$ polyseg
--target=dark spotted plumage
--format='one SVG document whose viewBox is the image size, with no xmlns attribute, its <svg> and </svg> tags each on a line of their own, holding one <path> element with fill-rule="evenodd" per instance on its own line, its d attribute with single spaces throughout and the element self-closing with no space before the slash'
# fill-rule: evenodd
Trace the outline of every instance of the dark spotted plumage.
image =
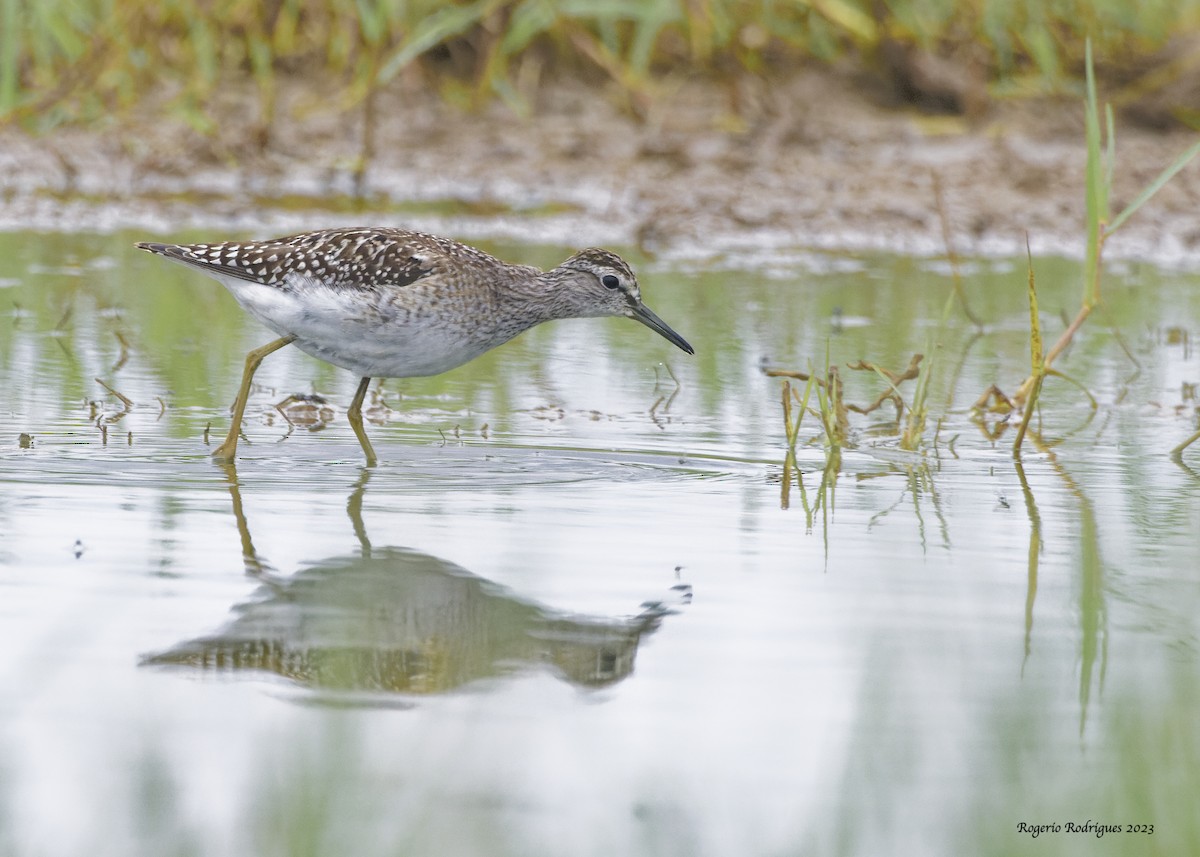
<svg viewBox="0 0 1200 857">
<path fill-rule="evenodd" d="M 328 229 L 262 241 L 187 244 L 139 243 L 138 247 L 197 269 L 221 281 L 246 310 L 281 338 L 249 354 L 229 436 L 214 455 L 232 459 L 252 375 L 264 356 L 290 343 L 313 356 L 356 372 L 363 380 L 347 414 L 370 461 L 375 458 L 361 426 L 360 408 L 369 378 L 429 376 L 457 367 L 539 323 L 553 319 L 622 316 L 638 320 L 690 354 L 693 348 L 643 304 L 636 276 L 628 264 L 610 251 L 594 248 L 581 250 L 550 271 L 510 263 L 458 242 L 424 233 L 384 227 Z"/>
<path fill-rule="evenodd" d="M 454 260 L 460 263 L 502 268 L 506 264 L 483 252 L 437 236 L 391 228 L 347 228 L 305 233 L 264 241 L 181 245 L 141 242 L 138 247 L 196 267 L 209 272 L 267 285 L 286 287 L 289 273 L 315 279 L 330 289 L 401 288 L 433 272 L 440 261 Z"/>
</svg>

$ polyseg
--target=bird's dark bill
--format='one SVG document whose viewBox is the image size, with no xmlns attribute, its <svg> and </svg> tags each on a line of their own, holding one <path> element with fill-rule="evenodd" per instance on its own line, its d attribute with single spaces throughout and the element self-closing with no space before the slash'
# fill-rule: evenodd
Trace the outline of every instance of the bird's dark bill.
<svg viewBox="0 0 1200 857">
<path fill-rule="evenodd" d="M 642 323 L 662 336 L 689 354 L 695 354 L 692 346 L 644 304 L 639 303 L 631 312 L 631 317 Z"/>
</svg>

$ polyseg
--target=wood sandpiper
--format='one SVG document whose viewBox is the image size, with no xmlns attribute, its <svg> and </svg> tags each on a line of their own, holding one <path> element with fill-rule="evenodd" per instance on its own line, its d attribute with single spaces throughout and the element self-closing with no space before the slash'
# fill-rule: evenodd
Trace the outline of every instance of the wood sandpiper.
<svg viewBox="0 0 1200 857">
<path fill-rule="evenodd" d="M 628 263 L 612 252 L 593 248 L 580 251 L 550 271 L 506 263 L 478 249 L 439 236 L 391 228 L 345 228 L 304 233 L 266 241 L 179 245 L 145 242 L 136 246 L 197 269 L 223 283 L 246 311 L 281 337 L 248 353 L 227 437 L 212 455 L 219 460 L 233 460 L 253 376 L 265 356 L 289 344 L 328 363 L 353 371 L 362 378 L 346 416 L 371 466 L 377 460 L 363 427 L 361 409 L 370 379 L 432 376 L 453 369 L 542 322 L 555 319 L 618 316 L 636 319 L 691 355 L 694 348 L 643 303 L 637 280 Z"/>
</svg>

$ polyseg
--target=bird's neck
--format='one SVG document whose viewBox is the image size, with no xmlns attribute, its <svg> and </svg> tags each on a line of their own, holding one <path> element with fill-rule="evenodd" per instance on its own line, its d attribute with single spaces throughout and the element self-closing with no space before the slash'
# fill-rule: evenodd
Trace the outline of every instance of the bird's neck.
<svg viewBox="0 0 1200 857">
<path fill-rule="evenodd" d="M 577 313 L 570 300 L 570 290 L 563 287 L 558 269 L 542 272 L 532 269 L 529 276 L 517 278 L 500 288 L 498 297 L 505 310 L 514 316 L 528 321 L 528 328 L 543 321 L 574 317 Z"/>
</svg>

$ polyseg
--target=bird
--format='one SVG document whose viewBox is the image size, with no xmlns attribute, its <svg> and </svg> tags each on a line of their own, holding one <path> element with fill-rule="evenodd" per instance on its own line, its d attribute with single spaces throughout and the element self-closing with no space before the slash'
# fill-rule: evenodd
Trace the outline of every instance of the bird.
<svg viewBox="0 0 1200 857">
<path fill-rule="evenodd" d="M 233 462 L 253 376 L 265 357 L 290 344 L 319 359 L 352 372 L 362 378 L 346 415 L 370 467 L 378 459 L 363 427 L 361 409 L 371 379 L 431 376 L 456 368 L 542 322 L 563 318 L 626 317 L 644 324 L 687 353 L 695 354 L 693 347 L 644 303 L 638 281 L 630 265 L 614 252 L 598 248 L 580 249 L 552 270 L 507 263 L 477 248 L 440 236 L 393 227 L 355 227 L 312 231 L 267 240 L 185 244 L 138 242 L 136 247 L 199 271 L 221 282 L 245 311 L 280 337 L 248 352 L 228 434 L 212 455 L 217 461 Z"/>
</svg>

